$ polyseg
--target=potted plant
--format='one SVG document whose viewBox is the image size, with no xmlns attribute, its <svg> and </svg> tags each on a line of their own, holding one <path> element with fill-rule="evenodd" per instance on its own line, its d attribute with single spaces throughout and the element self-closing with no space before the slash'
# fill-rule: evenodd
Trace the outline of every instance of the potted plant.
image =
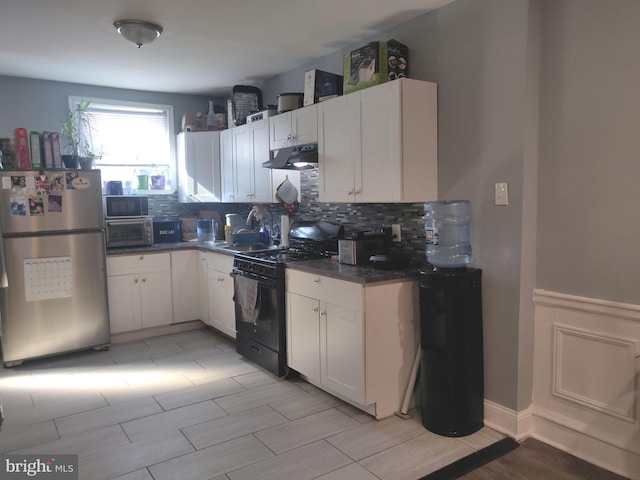
<svg viewBox="0 0 640 480">
<path fill-rule="evenodd" d="M 93 149 L 93 145 L 91 135 L 91 116 L 88 110 L 90 102 L 82 99 L 74 108 L 69 110 L 67 120 L 63 125 L 61 129 L 61 136 L 66 139 L 66 148 L 69 154 L 63 156 L 63 160 L 67 168 L 77 168 L 79 164 L 81 169 L 91 169 L 96 158 L 100 158 L 100 154 L 96 154 Z"/>
<path fill-rule="evenodd" d="M 157 165 L 153 165 L 153 174 L 149 177 L 151 185 L 150 184 L 151 189 L 158 190 L 164 190 L 165 186 L 165 177 L 164 170 L 157 167 Z"/>
</svg>

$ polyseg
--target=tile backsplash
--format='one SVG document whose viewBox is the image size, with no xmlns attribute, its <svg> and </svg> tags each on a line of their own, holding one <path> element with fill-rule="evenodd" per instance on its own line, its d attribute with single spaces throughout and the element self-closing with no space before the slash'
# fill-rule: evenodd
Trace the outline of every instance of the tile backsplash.
<svg viewBox="0 0 640 480">
<path fill-rule="evenodd" d="M 292 223 L 298 220 L 323 220 L 344 224 L 346 228 L 356 230 L 368 230 L 378 227 L 398 224 L 402 225 L 402 243 L 393 244 L 393 252 L 409 254 L 418 262 L 424 261 L 425 237 L 423 218 L 424 214 L 424 203 L 414 203 L 351 204 L 347 203 L 322 203 L 318 201 L 318 169 L 301 171 L 301 202 L 295 212 L 289 214 Z M 149 195 L 151 216 L 165 216 L 198 215 L 200 210 L 212 210 L 218 212 L 222 220 L 227 212 L 248 215 L 252 204 L 210 203 L 204 204 L 200 203 L 182 204 L 178 202 L 177 194 L 171 195 Z M 271 204 L 269 209 L 273 217 L 274 224 L 279 228 L 280 216 L 287 213 L 280 204 Z"/>
</svg>

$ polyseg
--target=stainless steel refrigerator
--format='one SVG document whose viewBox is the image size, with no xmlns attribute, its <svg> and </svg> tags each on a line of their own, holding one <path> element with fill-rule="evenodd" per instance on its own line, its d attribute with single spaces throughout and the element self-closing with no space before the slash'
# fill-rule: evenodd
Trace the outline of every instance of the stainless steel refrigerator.
<svg viewBox="0 0 640 480">
<path fill-rule="evenodd" d="M 9 171 L 0 170 L 0 301 L 2 358 L 5 367 L 20 365 L 24 360 L 90 348 L 107 348 L 110 342 L 110 332 L 107 294 L 103 207 L 101 195 L 102 190 L 100 170 L 57 170 L 37 171 L 33 170 Z"/>
</svg>

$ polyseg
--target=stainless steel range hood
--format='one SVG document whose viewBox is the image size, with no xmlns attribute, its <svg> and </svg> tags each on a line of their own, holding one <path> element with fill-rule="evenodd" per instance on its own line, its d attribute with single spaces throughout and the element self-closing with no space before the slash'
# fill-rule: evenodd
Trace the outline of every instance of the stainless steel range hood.
<svg viewBox="0 0 640 480">
<path fill-rule="evenodd" d="M 270 159 L 262 164 L 263 168 L 300 170 L 311 169 L 317 167 L 318 157 L 318 144 L 306 144 L 294 147 L 287 147 L 276 150 L 270 152 Z"/>
</svg>

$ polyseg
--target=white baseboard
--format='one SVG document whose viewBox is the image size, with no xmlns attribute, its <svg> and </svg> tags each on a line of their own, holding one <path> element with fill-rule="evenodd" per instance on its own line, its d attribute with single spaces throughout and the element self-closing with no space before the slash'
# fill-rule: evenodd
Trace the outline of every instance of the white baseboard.
<svg viewBox="0 0 640 480">
<path fill-rule="evenodd" d="M 633 480 L 640 480 L 640 455 L 620 447 L 586 434 L 553 417 L 553 415 L 545 416 L 534 414 L 533 429 L 532 437 L 600 467 Z"/>
<path fill-rule="evenodd" d="M 485 399 L 484 404 L 484 424 L 489 427 L 513 438 L 518 442 L 530 436 L 532 431 L 532 417 L 530 408 L 520 412 L 515 411 L 493 402 Z"/>
<path fill-rule="evenodd" d="M 116 344 L 147 339 L 158 336 L 172 334 L 192 330 L 203 328 L 207 328 L 205 324 L 199 320 L 191 321 L 164 326 L 154 327 L 127 332 L 112 334 L 111 337 L 111 343 Z"/>
</svg>

